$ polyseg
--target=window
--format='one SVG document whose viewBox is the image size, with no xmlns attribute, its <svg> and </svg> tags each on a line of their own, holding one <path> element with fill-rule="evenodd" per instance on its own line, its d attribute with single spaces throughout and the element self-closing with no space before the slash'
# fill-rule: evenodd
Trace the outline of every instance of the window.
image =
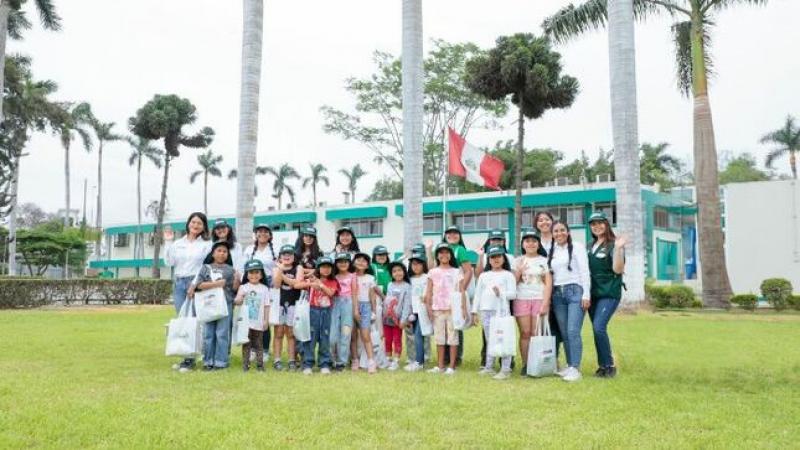
<svg viewBox="0 0 800 450">
<path fill-rule="evenodd" d="M 342 226 L 348 226 L 352 228 L 356 237 L 383 236 L 383 219 L 362 219 L 360 220 L 346 220 L 342 221 Z"/>
<path fill-rule="evenodd" d="M 129 244 L 129 234 L 118 234 L 114 236 L 114 247 L 120 248 L 127 247 Z"/>
<path fill-rule="evenodd" d="M 443 217 L 441 213 L 436 213 L 434 214 L 427 214 L 423 216 L 423 233 L 440 233 L 443 229 Z"/>
<path fill-rule="evenodd" d="M 455 225 L 465 232 L 474 231 L 484 231 L 492 229 L 508 229 L 508 213 L 505 211 L 489 211 L 487 212 L 453 214 L 453 220 Z"/>
<path fill-rule="evenodd" d="M 654 227 L 659 228 L 669 228 L 669 215 L 667 211 L 662 209 L 656 208 L 654 211 Z"/>
<path fill-rule="evenodd" d="M 522 224 L 523 228 L 535 228 L 534 219 L 539 212 L 548 212 L 553 216 L 554 220 L 561 221 L 565 221 L 570 226 L 581 225 L 585 225 L 584 204 L 578 204 L 576 205 L 567 205 L 544 208 L 523 208 L 522 213 Z"/>
<path fill-rule="evenodd" d="M 612 225 L 616 225 L 617 221 L 617 210 L 615 202 L 610 202 L 608 203 L 599 203 L 595 204 L 594 209 L 595 211 L 599 211 L 604 213 L 608 218 Z"/>
</svg>

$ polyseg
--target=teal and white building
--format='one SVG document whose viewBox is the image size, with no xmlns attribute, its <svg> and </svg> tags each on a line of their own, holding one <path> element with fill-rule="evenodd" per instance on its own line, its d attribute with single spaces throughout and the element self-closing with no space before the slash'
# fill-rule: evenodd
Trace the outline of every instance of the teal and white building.
<svg viewBox="0 0 800 450">
<path fill-rule="evenodd" d="M 317 228 L 321 248 L 325 251 L 333 249 L 336 229 L 344 225 L 352 226 L 362 249 L 368 251 L 378 244 L 385 245 L 399 256 L 402 250 L 403 208 L 401 199 L 357 204 L 328 205 L 315 208 L 263 211 L 255 213 L 255 221 L 271 223 L 278 241 L 294 242 L 293 236 L 302 225 L 311 224 Z M 644 213 L 647 277 L 667 282 L 692 278 L 697 269 L 695 264 L 694 219 L 696 209 L 690 202 L 672 195 L 660 193 L 650 186 L 642 186 Z M 424 218 L 424 239 L 440 240 L 444 223 L 443 210 L 447 215 L 447 223 L 456 225 L 462 230 L 467 248 L 473 250 L 482 245 L 489 230 L 497 228 L 507 231 L 511 243 L 515 240 L 514 191 L 449 195 L 445 209 L 441 197 L 425 197 L 422 207 Z M 592 210 L 603 210 L 612 221 L 616 220 L 616 196 L 614 182 L 523 189 L 522 227 L 531 227 L 535 212 L 546 210 L 570 225 L 574 239 L 584 242 L 590 238 L 586 220 Z M 142 276 L 149 276 L 152 260 L 154 223 L 143 224 L 141 229 L 145 234 L 144 256 L 140 258 L 134 258 L 134 234 L 138 230 L 135 223 L 108 225 L 104 229 L 105 250 L 103 258 L 90 262 L 90 269 L 110 269 L 119 277 L 133 277 L 138 266 Z M 165 221 L 177 231 L 183 231 L 185 218 L 175 217 Z M 209 222 L 221 217 L 235 223 L 234 214 L 209 216 Z M 170 270 L 162 270 L 162 277 L 171 277 Z"/>
</svg>

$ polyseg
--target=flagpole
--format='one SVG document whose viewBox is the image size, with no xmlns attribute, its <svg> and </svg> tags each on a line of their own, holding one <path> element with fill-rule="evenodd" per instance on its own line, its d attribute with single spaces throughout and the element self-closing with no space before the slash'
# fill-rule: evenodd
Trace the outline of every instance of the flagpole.
<svg viewBox="0 0 800 450">
<path fill-rule="evenodd" d="M 449 162 L 450 154 L 448 134 L 448 128 L 446 123 L 443 132 L 444 174 L 444 186 L 442 198 L 442 236 L 448 226 L 447 221 L 447 199 L 448 191 L 449 169 Z"/>
</svg>

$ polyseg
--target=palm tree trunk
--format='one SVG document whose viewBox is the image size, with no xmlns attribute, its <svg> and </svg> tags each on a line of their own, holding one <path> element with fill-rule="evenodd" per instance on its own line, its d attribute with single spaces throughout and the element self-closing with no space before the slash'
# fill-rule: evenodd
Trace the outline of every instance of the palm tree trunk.
<svg viewBox="0 0 800 450">
<path fill-rule="evenodd" d="M 414 245 L 422 241 L 423 220 L 421 207 L 422 203 L 423 176 L 422 169 L 423 139 L 423 92 L 424 86 L 423 53 L 422 0 L 402 0 L 402 61 L 403 141 L 403 200 L 404 216 L 403 225 L 404 231 L 403 250 L 408 251 Z M 355 204 L 355 189 L 352 189 L 351 199 Z"/>
<path fill-rule="evenodd" d="M 103 145 L 103 141 L 99 139 L 98 146 L 98 166 L 97 207 L 95 225 L 98 236 L 95 242 L 95 259 L 100 261 L 101 257 L 102 220 L 102 167 Z"/>
<path fill-rule="evenodd" d="M 797 177 L 796 156 L 796 155 L 794 151 L 790 151 L 789 158 L 790 166 L 793 176 L 793 177 L 796 181 Z"/>
<path fill-rule="evenodd" d="M 516 162 L 515 173 L 515 180 L 516 190 L 514 206 L 515 219 L 514 226 L 514 230 L 511 237 L 511 242 L 516 242 L 516 236 L 520 235 L 522 223 L 522 177 L 524 161 L 524 124 L 525 118 L 523 112 L 522 104 L 520 104 L 518 110 L 518 133 Z M 518 250 L 516 245 L 511 245 L 515 255 Z M 520 92 L 520 103 L 524 97 L 522 92 Z"/>
<path fill-rule="evenodd" d="M 20 166 L 20 157 L 18 153 L 15 157 L 13 180 L 10 189 L 11 201 L 9 217 L 8 234 L 8 275 L 13 276 L 18 274 L 16 255 L 16 236 L 17 220 L 18 190 Z"/>
<path fill-rule="evenodd" d="M 317 207 L 317 198 L 316 187 L 316 183 L 312 182 L 312 186 L 313 202 L 313 209 L 316 209 Z"/>
<path fill-rule="evenodd" d="M 134 259 L 140 259 L 143 255 L 143 237 L 141 231 L 141 168 L 143 155 L 139 152 L 137 163 L 137 231 L 134 235 Z M 138 263 L 135 266 L 135 277 L 139 279 L 140 273 L 140 269 Z"/>
<path fill-rule="evenodd" d="M 632 0 L 609 0 L 608 5 L 609 55 L 611 114 L 614 148 L 614 160 L 616 189 L 617 229 L 628 236 L 629 242 L 625 252 L 626 263 L 625 276 L 626 290 L 623 297 L 623 304 L 631 307 L 644 300 L 645 261 L 643 216 L 641 189 L 638 134 L 638 114 L 636 84 L 635 49 L 635 36 Z"/>
<path fill-rule="evenodd" d="M 694 109 L 693 114 L 694 136 L 694 168 L 696 183 L 696 193 L 698 205 L 698 236 L 703 302 L 706 307 L 726 308 L 730 306 L 731 289 L 726 266 L 724 240 L 721 225 L 717 158 L 711 109 L 708 95 L 703 26 L 700 16 L 696 14 L 692 21 L 691 40 L 692 53 Z"/>
<path fill-rule="evenodd" d="M 154 248 L 152 268 L 152 278 L 160 278 L 160 253 L 163 236 L 163 225 L 165 210 L 170 160 L 169 152 L 166 152 L 164 159 L 164 171 L 162 183 L 160 199 L 157 216 L 157 222 L 154 231 Z"/>
<path fill-rule="evenodd" d="M 208 173 L 206 170 L 204 173 L 204 187 L 203 191 L 204 195 L 203 197 L 204 209 L 204 214 L 208 216 L 207 205 L 207 189 L 208 177 Z"/>
<path fill-rule="evenodd" d="M 70 206 L 70 163 L 70 147 L 68 141 L 64 147 L 65 155 L 64 169 L 65 171 L 65 212 L 63 220 L 63 225 L 65 229 L 69 226 Z"/>
<path fill-rule="evenodd" d="M 257 159 L 257 145 L 261 70 L 262 62 L 263 0 L 243 0 L 243 28 L 239 135 L 237 193 L 237 218 L 236 223 L 237 235 L 244 247 L 252 243 L 253 229 L 255 172 Z"/>
<path fill-rule="evenodd" d="M 8 20 L 11 8 L 7 0 L 0 0 L 0 93 L 4 92 L 4 75 L 5 63 L 6 43 L 8 36 Z M 3 106 L 3 99 L 1 94 L 0 96 L 0 124 L 4 121 Z"/>
</svg>

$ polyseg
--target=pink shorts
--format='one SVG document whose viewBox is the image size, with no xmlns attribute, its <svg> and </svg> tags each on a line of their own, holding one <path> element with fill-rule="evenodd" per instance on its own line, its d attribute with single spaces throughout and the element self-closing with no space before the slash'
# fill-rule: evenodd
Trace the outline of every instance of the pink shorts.
<svg viewBox="0 0 800 450">
<path fill-rule="evenodd" d="M 517 317 L 525 317 L 530 316 L 534 317 L 538 316 L 541 310 L 543 303 L 543 299 L 533 299 L 529 300 L 523 299 L 516 299 L 513 303 L 513 315 Z"/>
</svg>

